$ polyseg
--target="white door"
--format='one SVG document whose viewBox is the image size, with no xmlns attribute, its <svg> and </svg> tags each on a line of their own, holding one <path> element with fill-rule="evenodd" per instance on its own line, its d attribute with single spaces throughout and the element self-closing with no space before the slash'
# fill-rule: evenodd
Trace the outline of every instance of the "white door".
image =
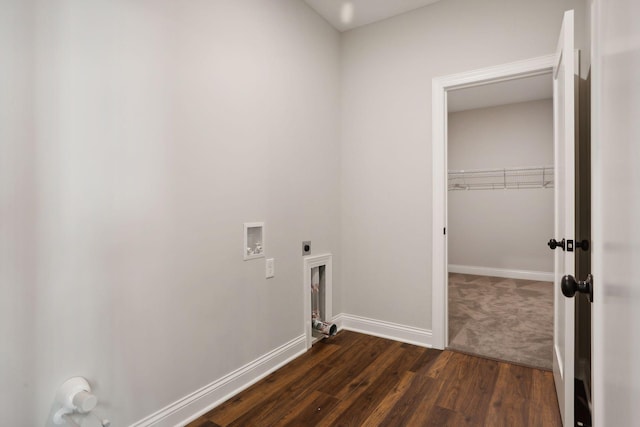
<svg viewBox="0 0 640 427">
<path fill-rule="evenodd" d="M 594 426 L 638 426 L 640 409 L 640 282 L 638 278 L 640 265 L 640 173 L 638 167 L 640 155 L 640 2 L 634 0 L 596 1 L 593 8 L 592 77 L 592 271 L 594 279 L 593 332 L 593 408 Z"/>
<path fill-rule="evenodd" d="M 575 131 L 574 76 L 575 72 L 574 53 L 574 20 L 573 11 L 567 11 L 564 16 L 556 54 L 556 62 L 553 72 L 554 106 L 555 201 L 555 239 L 560 241 L 564 238 L 567 243 L 564 251 L 558 247 L 555 251 L 554 274 L 554 328 L 553 369 L 560 410 L 564 426 L 570 427 L 574 426 L 574 340 L 575 310 L 574 299 L 565 298 L 561 291 L 560 281 L 563 275 L 574 275 L 574 253 L 568 242 L 574 240 L 575 220 L 575 167 L 574 163 Z"/>
</svg>

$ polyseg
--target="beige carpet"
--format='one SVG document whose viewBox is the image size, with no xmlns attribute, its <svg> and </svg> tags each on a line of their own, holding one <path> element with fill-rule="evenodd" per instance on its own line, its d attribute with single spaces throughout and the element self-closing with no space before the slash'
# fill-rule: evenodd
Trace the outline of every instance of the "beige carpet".
<svg viewBox="0 0 640 427">
<path fill-rule="evenodd" d="M 553 283 L 512 279 L 449 273 L 449 349 L 548 370 L 552 370 L 553 318 Z"/>
</svg>

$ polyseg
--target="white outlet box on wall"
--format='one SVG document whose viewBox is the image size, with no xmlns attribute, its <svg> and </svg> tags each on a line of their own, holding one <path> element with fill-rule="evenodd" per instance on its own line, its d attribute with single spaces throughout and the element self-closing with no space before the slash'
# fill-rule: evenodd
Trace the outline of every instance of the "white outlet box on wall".
<svg viewBox="0 0 640 427">
<path fill-rule="evenodd" d="M 259 258 L 264 258 L 265 249 L 265 243 L 264 222 L 253 222 L 249 223 L 244 223 L 243 256 L 244 260 L 247 260 Z"/>
</svg>

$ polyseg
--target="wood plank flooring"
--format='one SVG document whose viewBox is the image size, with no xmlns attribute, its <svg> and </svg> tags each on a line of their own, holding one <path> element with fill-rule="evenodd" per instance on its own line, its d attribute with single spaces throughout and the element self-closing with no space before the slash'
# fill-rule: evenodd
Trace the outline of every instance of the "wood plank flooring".
<svg viewBox="0 0 640 427">
<path fill-rule="evenodd" d="M 552 373 L 449 351 L 438 351 L 343 330 L 334 338 L 317 343 L 306 353 L 188 425 L 188 427 L 265 426 L 482 426 L 492 427 L 561 426 Z"/>
</svg>

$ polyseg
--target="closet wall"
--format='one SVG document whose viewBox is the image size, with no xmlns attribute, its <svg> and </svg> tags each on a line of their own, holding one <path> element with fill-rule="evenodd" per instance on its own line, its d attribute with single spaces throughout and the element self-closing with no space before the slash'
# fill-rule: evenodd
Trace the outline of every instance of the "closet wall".
<svg viewBox="0 0 640 427">
<path fill-rule="evenodd" d="M 553 188 L 528 188 L 523 189 L 465 190 L 450 190 L 448 194 L 449 265 L 451 270 L 455 266 L 467 266 L 499 269 L 553 272 L 553 255 L 545 243 L 553 234 Z M 448 166 L 449 170 L 543 166 L 553 165 L 553 105 L 551 99 L 457 112 L 449 114 Z"/>
</svg>

